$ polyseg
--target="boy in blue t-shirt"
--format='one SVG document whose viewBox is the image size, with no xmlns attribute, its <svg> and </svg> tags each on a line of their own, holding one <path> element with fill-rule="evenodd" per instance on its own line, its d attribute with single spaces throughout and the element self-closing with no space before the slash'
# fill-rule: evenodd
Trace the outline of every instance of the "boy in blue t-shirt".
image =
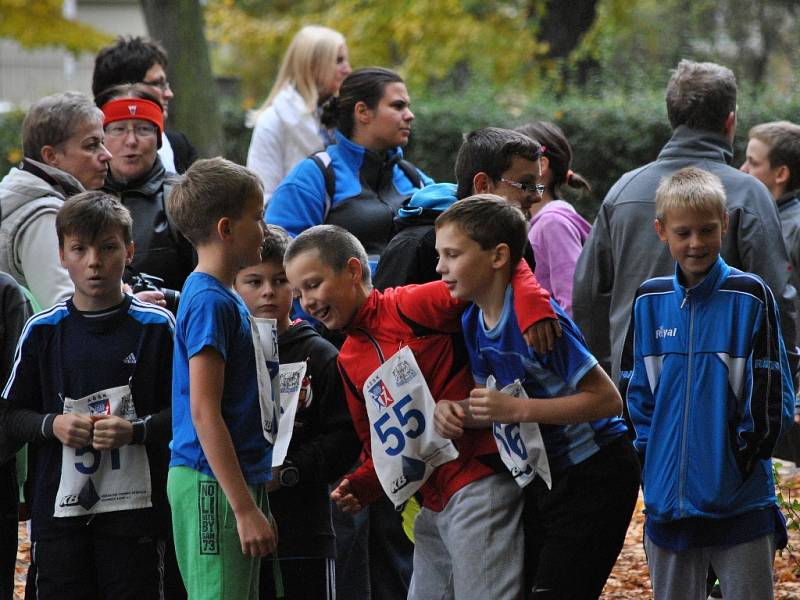
<svg viewBox="0 0 800 600">
<path fill-rule="evenodd" d="M 60 600 L 106 598 L 153 600 L 160 598 L 161 552 L 158 545 L 168 526 L 165 488 L 170 414 L 171 357 L 174 322 L 170 313 L 122 292 L 122 274 L 133 257 L 132 222 L 129 211 L 111 196 L 98 191 L 78 194 L 65 201 L 56 218 L 60 259 L 76 289 L 70 299 L 35 315 L 27 322 L 17 347 L 13 371 L 1 395 L 0 426 L 13 441 L 28 442 L 33 476 L 31 532 L 37 575 L 29 580 L 35 598 Z"/>
<path fill-rule="evenodd" d="M 622 358 L 621 383 L 636 436 L 635 445 L 642 459 L 646 516 L 645 545 L 655 599 L 706 599 L 706 575 L 711 565 L 719 578 L 725 600 L 773 598 L 772 564 L 776 548 L 786 545 L 786 527 L 776 503 L 770 456 L 780 432 L 792 423 L 794 391 L 774 297 L 760 277 L 729 267 L 720 256 L 720 248 L 728 223 L 724 189 L 717 175 L 689 166 L 663 179 L 656 193 L 656 231 L 676 261 L 675 276 L 650 279 L 641 285 L 634 300 L 633 315 Z"/>
<path fill-rule="evenodd" d="M 437 404 L 437 427 L 444 436 L 456 436 L 464 423 L 463 412 L 450 409 L 456 404 L 477 422 L 492 422 L 498 444 L 522 466 L 511 470 L 516 477 L 530 476 L 534 466 L 519 423 L 540 423 L 553 486 L 549 489 L 542 476 L 535 476 L 525 487 L 526 566 L 529 598 L 598 598 L 622 546 L 638 493 L 639 466 L 620 414 L 622 404 L 615 387 L 586 347 L 580 331 L 555 302 L 551 302 L 564 331 L 551 352 L 541 355 L 525 342 L 519 324 L 525 317 L 515 303 L 511 280 L 513 269 L 520 260 L 527 237 L 526 222 L 520 210 L 495 195 L 477 195 L 457 202 L 436 219 L 436 248 L 440 258 L 437 270 L 455 298 L 473 302 L 461 319 L 476 388 L 465 401 Z M 512 396 L 512 385 L 522 384 Z"/>
<path fill-rule="evenodd" d="M 288 398 L 281 408 L 294 416 L 291 438 L 283 463 L 273 468 L 273 477 L 267 486 L 271 510 L 283 530 L 291 533 L 280 537 L 278 549 L 280 568 L 286 600 L 326 599 L 331 597 L 335 584 L 336 541 L 333 530 L 328 486 L 345 474 L 358 457 L 361 446 L 347 408 L 342 381 L 337 368 L 337 349 L 304 320 L 290 318 L 293 294 L 283 266 L 284 255 L 291 240 L 284 229 L 275 225 L 266 225 L 266 236 L 261 249 L 261 263 L 241 269 L 236 276 L 235 287 L 254 317 L 276 319 L 280 360 L 282 364 L 281 387 L 296 395 L 296 399 Z M 276 598 L 272 561 L 262 561 L 260 600 Z"/>
<path fill-rule="evenodd" d="M 173 366 L 173 440 L 168 483 L 178 564 L 191 600 L 208 599 L 244 600 L 258 597 L 259 558 L 275 551 L 277 535 L 268 513 L 265 484 L 270 479 L 272 447 L 263 434 L 255 352 L 247 307 L 233 289 L 235 275 L 243 267 L 259 263 L 263 232 L 263 196 L 257 176 L 241 166 L 220 158 L 195 161 L 175 187 L 166 206 L 175 224 L 197 249 L 198 265 L 185 282 L 178 311 Z"/>
</svg>

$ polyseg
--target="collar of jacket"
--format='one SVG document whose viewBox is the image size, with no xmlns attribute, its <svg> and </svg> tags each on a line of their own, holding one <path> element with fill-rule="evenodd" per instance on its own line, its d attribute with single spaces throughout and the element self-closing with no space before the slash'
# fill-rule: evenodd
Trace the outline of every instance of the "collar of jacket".
<svg viewBox="0 0 800 600">
<path fill-rule="evenodd" d="M 342 158 L 356 171 L 360 171 L 369 164 L 380 165 L 391 163 L 392 166 L 403 157 L 403 153 L 402 148 L 398 147 L 388 150 L 385 157 L 382 157 L 376 153 L 354 142 L 342 134 L 337 130 L 335 133 L 336 145 Z"/>
<path fill-rule="evenodd" d="M 117 194 L 124 193 L 137 192 L 145 196 L 154 196 L 161 188 L 164 182 L 166 171 L 161 162 L 157 154 L 154 163 L 148 172 L 139 178 L 128 182 L 122 182 L 115 180 L 110 170 L 109 171 L 103 189 L 110 191 Z"/>
<path fill-rule="evenodd" d="M 680 298 L 683 299 L 688 295 L 691 302 L 704 301 L 717 291 L 730 272 L 730 268 L 719 255 L 717 260 L 708 273 L 701 282 L 688 289 L 681 281 L 681 277 L 679 267 L 676 262 L 675 272 L 673 278 L 673 285 L 676 292 L 680 294 Z"/>
<path fill-rule="evenodd" d="M 65 198 L 85 191 L 84 187 L 74 176 L 67 172 L 38 161 L 25 157 L 22 162 L 21 166 L 21 170 L 26 171 L 38 177 L 50 185 L 55 188 L 59 188 L 63 191 Z"/>
<path fill-rule="evenodd" d="M 733 149 L 729 140 L 722 134 L 687 127 L 682 125 L 675 129 L 671 138 L 662 149 L 658 156 L 658 160 L 673 158 L 684 159 L 688 157 L 718 161 L 730 165 L 733 159 Z"/>
</svg>

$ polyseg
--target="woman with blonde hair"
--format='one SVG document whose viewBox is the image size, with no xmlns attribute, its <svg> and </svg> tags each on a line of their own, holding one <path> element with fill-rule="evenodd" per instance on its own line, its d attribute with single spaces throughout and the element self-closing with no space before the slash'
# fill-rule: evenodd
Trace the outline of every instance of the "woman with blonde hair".
<svg viewBox="0 0 800 600">
<path fill-rule="evenodd" d="M 322 26 L 310 25 L 302 28 L 294 37 L 285 54 L 275 83 L 268 97 L 256 115 L 256 120 L 247 158 L 247 166 L 259 175 L 264 185 L 265 203 L 269 200 L 276 187 L 296 163 L 313 153 L 321 150 L 333 141 L 332 133 L 320 123 L 321 106 L 332 97 L 336 96 L 343 81 L 351 71 L 345 39 L 339 32 Z"/>
</svg>

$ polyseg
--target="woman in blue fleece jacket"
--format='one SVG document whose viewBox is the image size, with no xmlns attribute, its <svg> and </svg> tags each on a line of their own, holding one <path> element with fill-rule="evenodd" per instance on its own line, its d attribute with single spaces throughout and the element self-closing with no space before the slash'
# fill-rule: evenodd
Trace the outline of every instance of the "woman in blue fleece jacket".
<svg viewBox="0 0 800 600">
<path fill-rule="evenodd" d="M 373 266 L 394 233 L 393 220 L 401 204 L 416 190 L 434 182 L 403 158 L 402 149 L 408 142 L 414 117 L 406 87 L 399 75 L 387 69 L 373 67 L 354 71 L 343 82 L 338 99 L 328 105 L 322 117 L 324 124 L 337 127 L 336 142 L 323 152 L 301 161 L 287 176 L 276 190 L 267 208 L 266 221 L 283 227 L 293 236 L 314 225 L 326 223 L 339 225 L 353 233 L 366 248 Z"/>
</svg>

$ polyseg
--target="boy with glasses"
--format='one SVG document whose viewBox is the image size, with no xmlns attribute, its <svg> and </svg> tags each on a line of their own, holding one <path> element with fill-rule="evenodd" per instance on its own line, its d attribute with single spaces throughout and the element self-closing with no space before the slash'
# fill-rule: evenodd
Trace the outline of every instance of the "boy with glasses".
<svg viewBox="0 0 800 600">
<path fill-rule="evenodd" d="M 493 193 L 501 196 L 517 206 L 527 215 L 531 205 L 541 201 L 544 186 L 539 183 L 541 168 L 539 161 L 543 149 L 537 142 L 518 132 L 502 128 L 488 127 L 475 130 L 466 135 L 457 155 L 455 169 L 457 185 L 446 183 L 427 186 L 417 192 L 401 207 L 395 220 L 396 234 L 382 254 L 374 279 L 375 287 L 380 290 L 391 287 L 437 280 L 434 222 L 437 216 L 456 201 L 476 193 Z M 524 258 L 532 270 L 536 269 L 530 246 L 526 244 Z"/>
</svg>

